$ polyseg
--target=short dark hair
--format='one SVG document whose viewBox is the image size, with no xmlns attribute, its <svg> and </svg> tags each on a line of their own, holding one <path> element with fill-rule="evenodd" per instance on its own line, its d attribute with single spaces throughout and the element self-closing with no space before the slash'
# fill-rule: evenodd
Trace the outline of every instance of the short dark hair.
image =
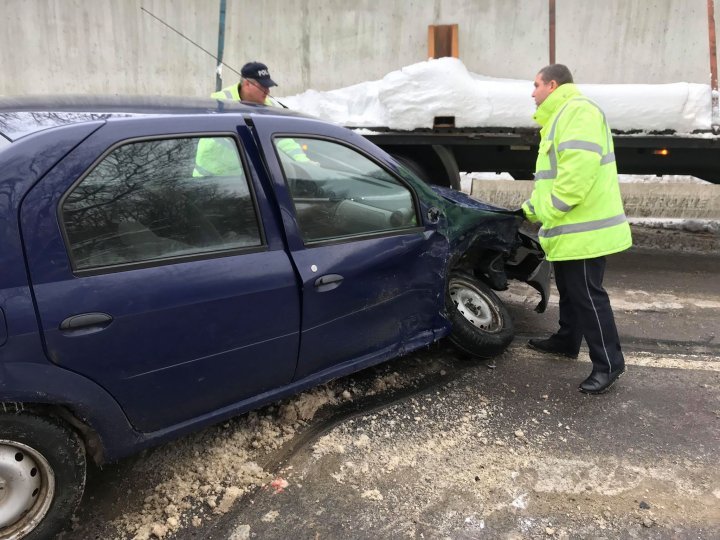
<svg viewBox="0 0 720 540">
<path fill-rule="evenodd" d="M 544 82 L 548 83 L 553 80 L 557 82 L 558 86 L 568 83 L 573 83 L 573 77 L 568 67 L 562 64 L 553 64 L 543 67 L 538 73 Z"/>
</svg>

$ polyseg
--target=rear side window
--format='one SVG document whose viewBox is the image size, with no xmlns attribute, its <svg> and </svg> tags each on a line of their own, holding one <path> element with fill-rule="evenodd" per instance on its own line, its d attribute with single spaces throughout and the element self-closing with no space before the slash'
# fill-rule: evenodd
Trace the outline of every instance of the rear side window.
<svg viewBox="0 0 720 540">
<path fill-rule="evenodd" d="M 323 241 L 372 234 L 393 233 L 418 226 L 418 221 L 413 195 L 406 186 L 366 156 L 341 144 L 326 140 L 284 137 L 275 139 L 275 144 L 295 206 L 299 226 L 306 242 Z"/>
<path fill-rule="evenodd" d="M 63 199 L 61 213 L 74 268 L 81 270 L 259 246 L 262 242 L 254 204 L 234 139 L 227 137 L 185 138 L 128 143 L 113 150 L 79 183 Z M 212 167 L 214 150 L 223 162 L 223 167 Z"/>
</svg>

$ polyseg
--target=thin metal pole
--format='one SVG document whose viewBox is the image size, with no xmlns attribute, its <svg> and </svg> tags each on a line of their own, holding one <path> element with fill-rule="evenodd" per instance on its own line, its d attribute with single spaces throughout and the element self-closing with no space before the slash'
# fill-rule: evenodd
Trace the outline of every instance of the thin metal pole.
<svg viewBox="0 0 720 540">
<path fill-rule="evenodd" d="M 222 80 L 222 70 L 224 49 L 225 33 L 226 0 L 220 0 L 219 24 L 218 35 L 218 51 L 217 55 L 216 78 L 215 90 L 217 91 L 221 90 L 223 85 Z"/>
<path fill-rule="evenodd" d="M 555 42 L 556 24 L 556 7 L 555 0 L 549 0 L 549 63 L 553 65 L 556 61 L 556 46 Z"/>
</svg>

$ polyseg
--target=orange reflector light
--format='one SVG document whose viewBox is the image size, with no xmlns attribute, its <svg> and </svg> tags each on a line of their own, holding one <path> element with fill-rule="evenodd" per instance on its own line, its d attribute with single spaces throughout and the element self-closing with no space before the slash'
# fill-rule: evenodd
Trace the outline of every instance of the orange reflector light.
<svg viewBox="0 0 720 540">
<path fill-rule="evenodd" d="M 668 149 L 664 148 L 663 149 L 659 149 L 653 150 L 653 154 L 658 155 L 665 156 L 669 155 L 669 153 Z"/>
<path fill-rule="evenodd" d="M 308 147 L 308 145 L 307 144 L 303 144 L 302 147 L 303 151 L 307 151 Z"/>
</svg>

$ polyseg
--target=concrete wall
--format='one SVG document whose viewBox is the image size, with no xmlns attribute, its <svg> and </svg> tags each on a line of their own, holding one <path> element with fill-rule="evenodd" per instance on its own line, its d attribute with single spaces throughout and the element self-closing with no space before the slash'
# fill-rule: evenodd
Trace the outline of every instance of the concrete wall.
<svg viewBox="0 0 720 540">
<path fill-rule="evenodd" d="M 427 25 L 459 23 L 459 55 L 471 71 L 495 76 L 532 79 L 538 68 L 548 62 L 548 0 L 227 0 L 225 62 L 238 71 L 246 60 L 266 61 L 280 86 L 276 95 L 289 95 L 310 88 L 325 90 L 380 78 L 390 71 L 427 58 Z M 141 9 L 145 8 L 215 55 L 217 48 L 219 0 L 1 0 L 0 11 L 5 26 L 0 36 L 0 94 L 97 93 L 165 94 L 205 96 L 215 88 L 215 60 Z M 569 64 L 580 82 L 709 82 L 709 64 L 706 0 L 557 0 L 557 60 Z M 239 76 L 224 68 L 225 84 L 235 82 Z M 720 34 L 720 0 L 714 0 L 718 25 Z"/>
<path fill-rule="evenodd" d="M 428 59 L 427 26 L 433 24 L 459 24 L 459 48 L 461 57 L 471 71 L 507 77 L 532 77 L 537 66 L 546 62 L 547 40 L 547 0 L 510 1 L 506 0 L 387 0 L 265 0 L 255 8 L 256 16 L 249 19 L 237 5 L 245 3 L 230 0 L 227 48 L 227 60 L 233 57 L 236 64 L 242 64 L 244 58 L 263 58 L 278 74 L 279 94 L 292 94 L 311 88 L 325 90 L 351 85 L 362 81 L 379 79 L 390 71 Z"/>
<path fill-rule="evenodd" d="M 197 94 L 202 80 L 207 79 L 204 90 L 209 92 L 214 84 L 214 60 L 141 11 L 142 6 L 188 34 L 205 47 L 213 50 L 217 49 L 218 3 L 193 0 L 3 0 L 0 5 L 3 30 L 0 34 L 0 94 L 90 93 L 95 94 L 131 93 L 136 94 Z"/>
<path fill-rule="evenodd" d="M 636 183 L 621 183 L 620 187 L 625 211 L 628 217 L 639 218 L 647 217 L 720 220 L 720 185 L 698 184 L 652 184 L 653 189 L 648 189 L 648 184 Z M 508 208 L 518 208 L 529 198 L 533 188 L 533 181 L 499 180 L 476 180 L 472 181 L 471 195 L 479 199 Z"/>
<path fill-rule="evenodd" d="M 709 50 L 706 0 L 606 0 L 600 2 L 569 0 L 557 0 L 556 32 L 557 38 L 556 62 L 568 64 L 577 80 L 588 83 L 656 83 L 683 81 L 709 84 Z"/>
</svg>

